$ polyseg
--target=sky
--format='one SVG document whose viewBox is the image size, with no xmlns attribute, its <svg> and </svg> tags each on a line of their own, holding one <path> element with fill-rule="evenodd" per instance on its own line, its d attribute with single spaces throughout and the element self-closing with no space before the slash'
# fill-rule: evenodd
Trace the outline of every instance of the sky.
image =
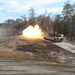
<svg viewBox="0 0 75 75">
<path fill-rule="evenodd" d="M 3 23 L 5 20 L 10 19 L 15 19 L 16 20 L 18 18 L 22 18 L 20 17 L 24 15 L 28 16 L 28 12 L 31 7 L 33 7 L 35 10 L 36 15 L 39 15 L 45 13 L 46 9 L 47 11 L 47 13 L 58 14 L 62 12 L 63 8 L 63 7 L 67 1 L 68 0 L 0 0 L 0 23 Z M 75 0 L 70 0 L 70 3 L 73 4 L 75 3 Z"/>
</svg>

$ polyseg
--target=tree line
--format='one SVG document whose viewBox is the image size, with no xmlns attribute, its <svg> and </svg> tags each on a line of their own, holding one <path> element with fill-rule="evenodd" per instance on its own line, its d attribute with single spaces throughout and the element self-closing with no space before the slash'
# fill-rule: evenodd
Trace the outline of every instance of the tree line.
<svg viewBox="0 0 75 75">
<path fill-rule="evenodd" d="M 75 4 L 70 4 L 70 2 L 67 2 L 63 7 L 63 9 L 61 13 L 61 14 L 54 15 L 54 17 L 51 17 L 52 15 L 48 13 L 47 14 L 47 10 L 42 14 L 41 14 L 38 16 L 37 17 L 34 9 L 34 8 L 31 7 L 29 11 L 28 10 L 29 16 L 30 17 L 26 17 L 26 15 L 20 16 L 22 17 L 15 20 L 11 19 L 5 20 L 5 22 L 0 24 L 0 26 L 2 26 L 14 28 L 16 29 L 16 33 L 17 32 L 20 30 L 22 30 L 26 28 L 27 26 L 32 25 L 38 24 L 43 31 L 48 33 L 52 33 L 56 31 L 59 33 L 65 34 L 63 35 L 65 36 L 71 40 L 74 40 L 75 38 Z"/>
<path fill-rule="evenodd" d="M 54 25 L 54 30 L 60 33 L 62 33 L 71 40 L 75 39 L 75 4 L 71 5 L 70 3 L 66 3 L 64 7 L 63 8 L 62 14 L 60 15 L 56 15 L 55 18 L 54 23 L 53 21 Z"/>
</svg>

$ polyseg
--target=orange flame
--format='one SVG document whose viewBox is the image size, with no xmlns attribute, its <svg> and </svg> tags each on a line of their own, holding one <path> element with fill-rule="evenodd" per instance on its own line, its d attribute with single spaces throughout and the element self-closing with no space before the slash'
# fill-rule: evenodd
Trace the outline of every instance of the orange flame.
<svg viewBox="0 0 75 75">
<path fill-rule="evenodd" d="M 42 38 L 43 37 L 43 33 L 41 29 L 40 30 L 39 25 L 34 25 L 36 26 L 29 26 L 25 29 L 23 31 L 23 36 L 24 36 L 29 39 L 35 39 Z"/>
</svg>

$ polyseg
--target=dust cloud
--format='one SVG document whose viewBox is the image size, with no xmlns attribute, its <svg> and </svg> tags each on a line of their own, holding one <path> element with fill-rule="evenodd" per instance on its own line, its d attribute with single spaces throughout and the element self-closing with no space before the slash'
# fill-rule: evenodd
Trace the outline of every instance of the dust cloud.
<svg viewBox="0 0 75 75">
<path fill-rule="evenodd" d="M 15 28 L 9 27 L 0 26 L 0 37 L 8 36 L 13 35 L 15 34 L 16 30 Z"/>
</svg>

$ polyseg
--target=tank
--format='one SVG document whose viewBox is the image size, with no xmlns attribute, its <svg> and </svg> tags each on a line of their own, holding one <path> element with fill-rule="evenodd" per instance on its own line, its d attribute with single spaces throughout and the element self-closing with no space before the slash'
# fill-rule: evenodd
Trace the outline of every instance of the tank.
<svg viewBox="0 0 75 75">
<path fill-rule="evenodd" d="M 58 34 L 56 31 L 54 34 L 50 34 L 50 32 L 46 37 L 45 35 L 44 39 L 49 40 L 55 42 L 62 42 L 64 38 L 64 35 L 62 34 Z"/>
</svg>

